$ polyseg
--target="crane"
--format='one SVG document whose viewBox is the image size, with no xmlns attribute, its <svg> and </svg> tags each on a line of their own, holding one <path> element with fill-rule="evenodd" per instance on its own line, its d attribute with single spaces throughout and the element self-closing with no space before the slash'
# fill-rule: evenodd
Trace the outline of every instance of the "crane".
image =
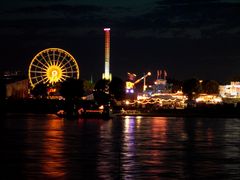
<svg viewBox="0 0 240 180">
<path fill-rule="evenodd" d="M 146 89 L 146 77 L 150 76 L 151 74 L 151 72 L 147 72 L 149 73 L 143 75 L 142 77 L 138 79 L 134 82 L 128 81 L 126 83 L 126 92 L 129 93 L 134 93 L 134 89 L 133 91 L 134 86 L 142 80 L 144 80 L 143 89 L 143 93 Z"/>
</svg>

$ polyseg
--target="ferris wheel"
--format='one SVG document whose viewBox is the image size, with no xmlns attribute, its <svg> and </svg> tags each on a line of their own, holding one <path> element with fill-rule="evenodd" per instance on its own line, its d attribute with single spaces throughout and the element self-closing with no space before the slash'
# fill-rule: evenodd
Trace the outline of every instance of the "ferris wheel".
<svg viewBox="0 0 240 180">
<path fill-rule="evenodd" d="M 66 80 L 68 78 L 73 78 L 78 79 L 79 77 L 79 68 L 77 63 L 73 56 L 71 54 L 64 50 L 59 48 L 50 48 L 43 50 L 40 52 L 33 58 L 29 67 L 28 74 L 30 83 L 32 87 L 36 87 L 35 86 L 40 83 L 44 83 L 53 84 L 57 82 L 62 82 Z"/>
</svg>

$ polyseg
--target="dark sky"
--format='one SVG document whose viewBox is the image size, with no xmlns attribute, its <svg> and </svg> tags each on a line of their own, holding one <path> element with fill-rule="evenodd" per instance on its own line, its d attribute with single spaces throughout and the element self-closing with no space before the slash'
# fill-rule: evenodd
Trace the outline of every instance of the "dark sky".
<svg viewBox="0 0 240 180">
<path fill-rule="evenodd" d="M 26 71 L 33 57 L 41 50 L 51 47 L 58 47 L 66 50 L 73 55 L 78 62 L 82 79 L 90 79 L 91 74 L 95 80 L 101 77 L 104 67 L 104 27 L 111 27 L 111 71 L 113 75 L 125 79 L 127 72 L 134 72 L 140 77 L 144 72 L 151 71 L 155 78 L 157 69 L 166 69 L 169 77 L 182 80 L 193 77 L 201 79 L 212 79 L 224 81 L 240 74 L 240 0 L 123 0 L 119 1 L 107 0 L 6 0 L 0 5 L 0 28 L 1 44 L 0 51 L 1 55 L 0 70 L 19 70 Z"/>
</svg>

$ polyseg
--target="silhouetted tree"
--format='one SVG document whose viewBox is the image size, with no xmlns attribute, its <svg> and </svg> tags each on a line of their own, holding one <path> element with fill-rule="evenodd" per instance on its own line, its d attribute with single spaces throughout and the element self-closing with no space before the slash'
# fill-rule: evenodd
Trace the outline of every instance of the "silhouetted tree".
<svg viewBox="0 0 240 180">
<path fill-rule="evenodd" d="M 6 95 L 6 85 L 3 81 L 3 80 L 0 79 L 0 99 L 5 99 Z"/>
<path fill-rule="evenodd" d="M 175 93 L 178 91 L 181 91 L 182 90 L 183 82 L 175 79 L 167 79 L 168 84 L 172 85 L 171 86 L 172 92 Z"/>
<path fill-rule="evenodd" d="M 217 81 L 213 80 L 206 80 L 208 81 L 203 81 L 202 86 L 202 90 L 204 93 L 211 94 L 218 94 L 219 92 L 219 83 Z"/>
<path fill-rule="evenodd" d="M 41 83 L 37 84 L 31 91 L 31 94 L 36 98 L 46 98 L 47 96 L 47 84 L 45 83 Z"/>
<path fill-rule="evenodd" d="M 84 89 L 85 92 L 87 96 L 88 95 L 92 93 L 94 88 L 94 83 L 92 83 L 92 82 L 88 80 L 85 80 L 83 81 Z"/>
<path fill-rule="evenodd" d="M 108 104 L 110 100 L 109 87 L 109 81 L 104 79 L 101 79 L 97 81 L 94 88 L 94 98 L 96 102 L 100 105 L 104 105 Z"/>
<path fill-rule="evenodd" d="M 232 77 L 231 78 L 228 83 L 230 83 L 232 81 L 240 81 L 240 75 L 236 75 Z"/>
<path fill-rule="evenodd" d="M 104 92 L 108 92 L 109 90 L 109 84 L 110 82 L 109 81 L 104 79 L 101 79 L 97 81 L 94 87 L 94 90 L 103 91 Z"/>
<path fill-rule="evenodd" d="M 201 92 L 201 85 L 199 81 L 200 80 L 194 79 L 187 79 L 189 80 L 185 80 L 183 83 L 183 87 L 182 89 L 183 93 L 187 95 L 189 100 L 193 99 L 193 98 Z"/>
<path fill-rule="evenodd" d="M 113 77 L 113 78 L 109 85 L 109 90 L 110 94 L 114 99 L 118 100 L 122 100 L 124 99 L 126 94 L 125 93 L 125 83 L 122 79 L 117 77 Z"/>
<path fill-rule="evenodd" d="M 83 81 L 78 79 L 77 79 L 70 78 L 65 81 L 61 83 L 60 89 L 59 91 L 61 96 L 62 96 L 67 99 L 73 99 L 82 97 L 84 94 L 84 90 Z"/>
<path fill-rule="evenodd" d="M 65 81 L 61 83 L 60 90 L 59 89 L 60 95 L 62 95 L 65 99 L 65 105 L 64 109 L 66 113 L 67 117 L 71 117 L 77 114 L 77 108 L 76 101 L 84 95 L 83 82 L 82 80 L 72 79 L 74 78 L 70 78 Z"/>
</svg>

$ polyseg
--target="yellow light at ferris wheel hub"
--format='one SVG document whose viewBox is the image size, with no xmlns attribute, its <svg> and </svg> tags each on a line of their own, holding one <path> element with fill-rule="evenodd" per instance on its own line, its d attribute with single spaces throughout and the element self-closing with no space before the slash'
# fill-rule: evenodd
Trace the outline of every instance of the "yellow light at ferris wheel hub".
<svg viewBox="0 0 240 180">
<path fill-rule="evenodd" d="M 47 72 L 47 76 L 49 80 L 49 83 L 53 83 L 51 84 L 58 82 L 62 77 L 62 71 L 61 67 L 54 65 L 53 65 L 48 68 L 46 74 Z"/>
<path fill-rule="evenodd" d="M 35 87 L 37 84 L 42 83 L 48 83 L 53 84 L 57 82 L 62 82 L 66 80 L 68 78 L 72 78 L 79 79 L 79 67 L 76 61 L 72 55 L 66 51 L 62 49 L 58 48 L 50 48 L 43 50 L 36 55 L 32 60 L 28 71 L 29 81 L 32 87 Z"/>
</svg>

